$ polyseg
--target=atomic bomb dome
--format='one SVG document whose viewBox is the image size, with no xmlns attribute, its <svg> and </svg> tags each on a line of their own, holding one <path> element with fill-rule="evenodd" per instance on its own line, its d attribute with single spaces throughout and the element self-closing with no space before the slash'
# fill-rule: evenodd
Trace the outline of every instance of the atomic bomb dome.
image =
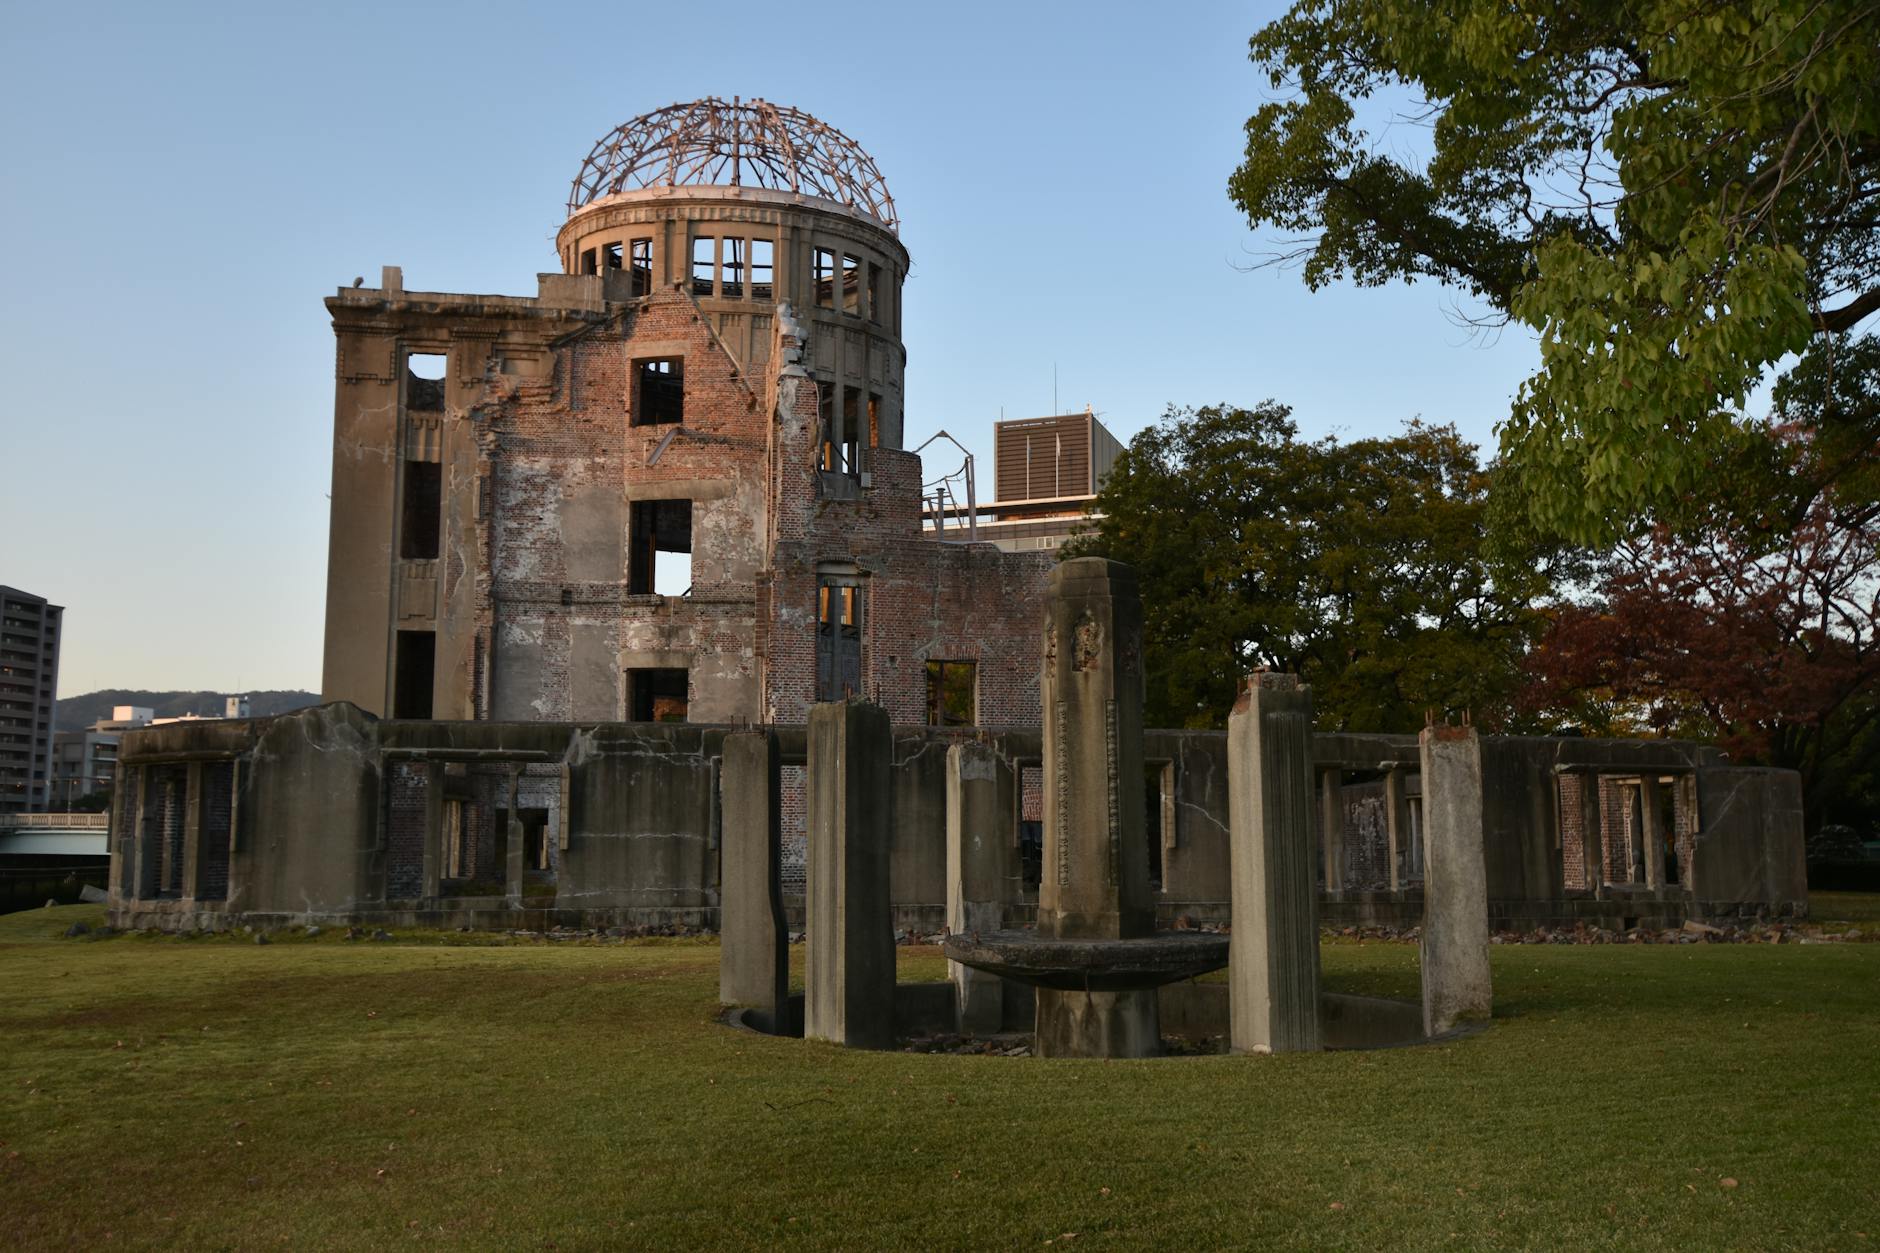
<svg viewBox="0 0 1880 1253">
<path fill-rule="evenodd" d="M 808 114 L 759 99 L 729 102 L 710 97 L 659 109 L 622 124 L 595 144 L 574 180 L 567 208 L 571 217 L 599 199 L 643 188 L 711 187 L 756 188 L 826 201 L 895 229 L 899 226 L 892 198 L 874 160 L 845 134 Z"/>
</svg>

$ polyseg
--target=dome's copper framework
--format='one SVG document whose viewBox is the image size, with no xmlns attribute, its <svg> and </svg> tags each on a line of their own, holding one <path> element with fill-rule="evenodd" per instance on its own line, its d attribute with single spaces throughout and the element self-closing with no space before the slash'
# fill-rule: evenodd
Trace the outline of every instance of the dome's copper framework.
<svg viewBox="0 0 1880 1253">
<path fill-rule="evenodd" d="M 568 208 L 570 215 L 601 197 L 637 188 L 695 185 L 758 187 L 827 199 L 899 230 L 893 200 L 873 159 L 843 133 L 803 112 L 758 99 L 745 102 L 709 98 L 659 109 L 621 125 L 594 145 L 573 182 Z"/>
</svg>

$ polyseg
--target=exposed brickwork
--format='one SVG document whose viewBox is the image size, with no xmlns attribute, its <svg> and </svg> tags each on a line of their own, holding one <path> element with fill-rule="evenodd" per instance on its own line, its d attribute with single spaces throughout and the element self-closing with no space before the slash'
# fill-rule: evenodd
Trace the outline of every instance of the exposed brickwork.
<svg viewBox="0 0 1880 1253">
<path fill-rule="evenodd" d="M 387 897 L 394 900 L 419 898 L 423 892 L 423 858 L 428 786 L 427 769 L 423 762 L 399 761 L 389 764 L 385 777 L 386 803 Z"/>
</svg>

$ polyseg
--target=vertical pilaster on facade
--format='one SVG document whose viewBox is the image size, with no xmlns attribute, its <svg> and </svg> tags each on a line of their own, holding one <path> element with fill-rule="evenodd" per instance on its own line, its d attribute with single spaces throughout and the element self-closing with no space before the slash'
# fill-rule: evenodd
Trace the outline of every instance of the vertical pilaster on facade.
<svg viewBox="0 0 1880 1253">
<path fill-rule="evenodd" d="M 135 898 L 143 900 L 153 899 L 157 894 L 159 857 L 157 846 L 158 833 L 154 832 L 150 814 L 152 791 L 156 785 L 152 768 L 139 767 L 133 811 L 133 823 L 130 835 L 133 845 L 134 874 L 133 881 Z"/>
<path fill-rule="evenodd" d="M 1315 1051 L 1320 1047 L 1318 913 L 1314 842 L 1311 691 L 1291 675 L 1251 675 L 1228 725 L 1228 791 L 1232 917 L 1229 975 L 1232 1048 L 1237 1052 Z"/>
<path fill-rule="evenodd" d="M 521 909 L 524 903 L 525 845 L 524 828 L 520 818 L 520 788 L 521 766 L 510 766 L 507 776 L 506 799 L 507 830 L 506 843 L 506 884 L 508 904 L 511 909 Z"/>
<path fill-rule="evenodd" d="M 1483 814 L 1482 743 L 1473 727 L 1443 726 L 1426 727 L 1420 738 L 1426 854 L 1425 908 L 1420 951 L 1425 1034 L 1435 1036 L 1465 1021 L 1489 1018 L 1492 1006 Z"/>
<path fill-rule="evenodd" d="M 1322 860 L 1325 892 L 1335 899 L 1343 894 L 1344 886 L 1344 830 L 1345 820 L 1342 792 L 1342 772 L 1335 767 L 1321 771 L 1319 780 L 1320 824 L 1322 843 Z"/>
<path fill-rule="evenodd" d="M 788 939 L 781 884 L 781 757 L 776 735 L 768 730 L 728 733 L 723 741 L 720 783 L 722 798 L 720 1002 L 752 1007 L 768 1015 L 771 1031 L 784 1034 L 788 989 Z"/>
<path fill-rule="evenodd" d="M 1640 833 L 1646 886 L 1650 891 L 1659 892 L 1665 888 L 1665 856 L 1660 787 L 1657 777 L 1646 775 L 1639 778 L 1638 797 L 1640 812 Z"/>
<path fill-rule="evenodd" d="M 1384 782 L 1385 796 L 1388 874 L 1388 888 L 1393 893 L 1400 892 L 1402 885 L 1401 867 L 1407 823 L 1407 805 L 1404 772 L 1401 767 L 1392 767 L 1386 773 Z"/>
<path fill-rule="evenodd" d="M 201 845 L 202 841 L 204 808 L 203 799 L 204 767 L 201 762 L 189 762 L 185 768 L 185 798 L 182 840 L 182 864 L 180 882 L 181 895 L 193 900 L 202 896 L 201 868 L 204 864 Z"/>
<path fill-rule="evenodd" d="M 230 764 L 228 804 L 229 808 L 228 857 L 226 901 L 230 910 L 239 909 L 248 889 L 249 860 L 240 854 L 246 851 L 249 843 L 248 836 L 242 820 L 242 799 L 245 775 L 242 758 L 236 757 Z"/>
<path fill-rule="evenodd" d="M 1580 804 L 1581 808 L 1581 833 L 1583 844 L 1583 870 L 1586 888 L 1597 897 L 1603 897 L 1605 878 L 1604 812 L 1600 792 L 1600 774 L 1590 771 L 1581 776 Z"/>
<path fill-rule="evenodd" d="M 421 894 L 426 901 L 436 901 L 441 894 L 445 767 L 440 761 L 425 762 L 426 783 L 424 827 L 422 851 L 422 879 Z"/>
<path fill-rule="evenodd" d="M 1007 905 L 1014 902 L 1021 872 L 1016 841 L 1016 778 L 1013 769 L 990 744 L 964 741 L 948 748 L 946 766 L 947 929 L 954 934 L 998 931 L 1005 926 Z M 955 988 L 959 1031 L 969 1034 L 991 1034 L 1003 1028 L 1003 979 L 949 960 L 949 976 Z"/>
<path fill-rule="evenodd" d="M 893 746 L 890 722 L 884 710 L 862 700 L 815 704 L 809 713 L 807 766 L 809 847 L 806 916 L 808 930 L 804 1035 L 856 1047 L 885 1048 L 892 1044 L 895 958 L 889 884 L 890 776 Z"/>
<path fill-rule="evenodd" d="M 116 901 L 127 901 L 137 898 L 137 834 L 140 822 L 139 801 L 141 794 L 142 766 L 120 765 L 113 792 L 114 812 L 111 829 L 112 860 L 111 867 L 112 882 L 110 890 Z"/>
</svg>

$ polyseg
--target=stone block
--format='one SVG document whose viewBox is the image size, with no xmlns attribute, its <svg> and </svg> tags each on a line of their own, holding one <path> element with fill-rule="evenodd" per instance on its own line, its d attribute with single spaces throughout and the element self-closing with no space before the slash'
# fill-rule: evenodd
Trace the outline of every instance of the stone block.
<svg viewBox="0 0 1880 1253">
<path fill-rule="evenodd" d="M 893 1043 L 895 960 L 888 868 L 892 736 L 887 712 L 874 705 L 854 700 L 813 705 L 809 716 L 807 765 L 809 842 L 806 905 L 808 940 L 804 1035 L 856 1047 L 887 1048 Z"/>
<path fill-rule="evenodd" d="M 757 1008 L 767 1013 L 774 1029 L 780 1029 L 788 994 L 787 928 L 781 889 L 781 820 L 780 753 L 775 734 L 766 730 L 728 733 L 723 741 L 720 778 L 722 802 L 721 939 L 720 1001 Z"/>
<path fill-rule="evenodd" d="M 1290 675 L 1253 675 L 1228 721 L 1230 860 L 1233 925 L 1230 934 L 1231 1044 L 1236 1052 L 1316 1051 L 1321 1045 L 1319 1014 L 1320 990 L 1312 748 L 1313 709 L 1310 691 Z"/>
<path fill-rule="evenodd" d="M 950 745 L 946 757 L 946 835 L 947 929 L 954 934 L 990 933 L 1004 928 L 1007 905 L 1017 899 L 1020 874 L 1016 836 L 1016 778 L 1013 770 L 993 746 L 975 741 Z M 959 1031 L 972 1034 L 991 1034 L 1003 1029 L 1004 981 L 996 976 L 949 960 L 949 976 L 957 992 Z"/>
<path fill-rule="evenodd" d="M 1472 727 L 1437 726 L 1424 729 L 1420 741 L 1426 849 L 1425 903 L 1420 956 L 1425 1031 L 1433 1037 L 1465 1021 L 1488 1019 L 1492 1008 L 1486 868 L 1483 823 L 1482 751 L 1480 738 Z"/>
</svg>

